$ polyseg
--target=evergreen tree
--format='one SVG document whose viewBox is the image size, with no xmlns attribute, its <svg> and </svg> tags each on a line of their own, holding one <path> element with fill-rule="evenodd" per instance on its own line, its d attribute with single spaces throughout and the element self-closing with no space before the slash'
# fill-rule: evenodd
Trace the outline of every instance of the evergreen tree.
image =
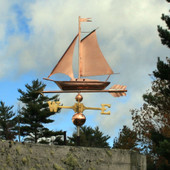
<svg viewBox="0 0 170 170">
<path fill-rule="evenodd" d="M 168 46 L 166 47 L 170 48 L 170 30 L 169 32 L 170 28 L 170 17 L 167 15 L 162 14 L 162 15 L 161 19 L 165 22 L 168 29 L 165 29 L 160 26 L 158 26 L 158 29 L 159 35 L 161 39 L 162 44 Z M 167 2 L 170 2 L 170 0 L 167 0 Z"/>
<path fill-rule="evenodd" d="M 101 148 L 105 147 L 109 148 L 109 143 L 108 145 L 107 140 L 111 137 L 107 135 L 105 136 L 99 129 L 99 127 L 95 127 L 95 129 L 91 128 L 92 127 L 83 126 L 81 127 L 80 128 L 80 146 L 95 147 L 103 147 Z M 72 136 L 73 137 L 69 137 L 69 144 L 71 145 L 75 145 L 77 140 L 77 132 L 75 131 Z"/>
<path fill-rule="evenodd" d="M 123 129 L 121 129 L 119 134 L 118 138 L 115 138 L 113 144 L 113 148 L 116 149 L 125 149 L 134 150 L 138 150 L 137 147 L 138 143 L 137 145 L 137 133 L 126 126 L 123 126 Z"/>
<path fill-rule="evenodd" d="M 143 149 L 146 154 L 147 154 L 148 158 L 148 169 L 155 169 L 156 167 L 159 169 L 169 169 L 169 162 L 170 160 L 168 155 L 170 154 L 170 76 L 169 78 L 170 72 L 170 60 L 167 59 L 167 63 L 165 63 L 158 58 L 157 69 L 157 70 L 153 72 L 155 79 L 152 84 L 152 91 L 147 93 L 143 95 L 143 98 L 145 102 L 140 110 L 136 109 L 132 110 L 132 116 L 133 124 L 134 128 L 139 136 L 140 141 L 143 145 Z"/>
<path fill-rule="evenodd" d="M 15 115 L 12 110 L 13 106 L 5 106 L 5 103 L 1 101 L 0 104 L 0 138 L 6 140 L 11 140 L 15 139 L 16 131 L 16 125 L 17 123 Z"/>
<path fill-rule="evenodd" d="M 64 135 L 66 135 L 66 132 L 64 132 L 61 130 L 59 131 L 46 131 L 44 134 L 45 137 L 37 139 L 39 140 L 39 143 L 44 144 L 48 144 L 52 143 L 54 145 L 66 145 L 67 141 L 63 141 L 66 139 L 63 139 L 67 137 L 65 136 L 64 138 Z"/>
<path fill-rule="evenodd" d="M 26 89 L 26 92 L 20 89 L 18 89 L 18 91 L 21 95 L 19 99 L 18 100 L 22 102 L 24 106 L 20 109 L 20 121 L 21 123 L 20 132 L 22 136 L 26 136 L 26 140 L 33 141 L 36 143 L 37 143 L 38 138 L 44 137 L 48 136 L 49 132 L 51 134 L 50 130 L 49 129 L 44 127 L 45 124 L 51 123 L 55 120 L 50 119 L 49 117 L 55 114 L 54 112 L 50 112 L 49 109 L 47 101 L 52 100 L 58 101 L 59 100 L 57 95 L 51 98 L 44 96 L 39 93 L 46 85 L 41 82 L 37 80 L 33 80 L 35 81 L 32 81 L 32 85 L 27 84 L 25 85 Z"/>
</svg>

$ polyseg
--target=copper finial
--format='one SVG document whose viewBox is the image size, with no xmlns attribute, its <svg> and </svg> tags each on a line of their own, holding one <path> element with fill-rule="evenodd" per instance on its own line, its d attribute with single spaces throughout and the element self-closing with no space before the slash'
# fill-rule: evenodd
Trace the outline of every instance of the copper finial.
<svg viewBox="0 0 170 170">
<path fill-rule="evenodd" d="M 77 102 L 81 102 L 83 99 L 83 97 L 79 92 L 75 98 Z"/>
<path fill-rule="evenodd" d="M 77 126 L 81 126 L 85 123 L 86 119 L 87 118 L 83 115 L 85 114 L 79 113 L 77 113 L 73 115 L 72 120 L 73 124 Z"/>
</svg>

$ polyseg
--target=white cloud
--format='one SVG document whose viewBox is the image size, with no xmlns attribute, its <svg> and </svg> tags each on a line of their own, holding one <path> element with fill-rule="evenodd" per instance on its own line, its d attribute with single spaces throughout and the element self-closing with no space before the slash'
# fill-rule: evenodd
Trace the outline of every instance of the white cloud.
<svg viewBox="0 0 170 170">
<path fill-rule="evenodd" d="M 9 42 L 6 50 L 13 54 L 13 55 L 9 57 L 14 57 L 18 58 L 20 64 L 19 71 L 21 74 L 27 71 L 34 69 L 38 72 L 40 70 L 42 71 L 41 67 L 47 69 L 48 65 L 53 67 L 52 61 L 57 61 L 64 51 L 66 47 L 77 32 L 77 20 L 79 15 L 86 17 L 92 17 L 93 23 L 83 24 L 83 28 L 89 30 L 98 26 L 101 28 L 98 30 L 99 40 L 104 47 L 101 47 L 108 60 L 114 62 L 113 67 L 117 64 L 115 61 L 124 59 L 125 54 L 130 63 L 131 58 L 135 62 L 136 60 L 140 60 L 145 63 L 145 57 L 141 56 L 142 60 L 138 57 L 136 52 L 144 51 L 155 42 L 157 33 L 156 26 L 159 22 L 161 13 L 167 9 L 164 4 L 153 0 L 151 1 L 133 2 L 132 0 L 127 2 L 121 1 L 88 1 L 84 2 L 72 0 L 70 1 L 55 1 L 49 0 L 48 2 L 43 0 L 44 1 L 37 1 L 22 3 L 23 5 L 18 4 L 15 2 L 11 3 L 7 1 L 5 4 L 6 8 L 5 12 L 8 13 L 9 19 L 6 17 L 6 23 L 10 18 L 16 27 L 18 22 L 14 11 L 10 11 L 12 6 L 16 4 L 20 7 L 23 12 L 23 15 L 31 21 L 27 22 L 31 32 L 25 40 L 23 33 L 21 35 L 15 34 L 7 37 Z M 1 24 L 1 33 L 0 31 L 1 38 L 4 33 L 4 25 L 8 23 Z M 10 63 L 11 67 L 14 68 L 13 63 Z M 102 41 L 106 42 L 108 43 L 102 44 Z M 115 54 L 114 58 L 111 54 Z"/>
</svg>

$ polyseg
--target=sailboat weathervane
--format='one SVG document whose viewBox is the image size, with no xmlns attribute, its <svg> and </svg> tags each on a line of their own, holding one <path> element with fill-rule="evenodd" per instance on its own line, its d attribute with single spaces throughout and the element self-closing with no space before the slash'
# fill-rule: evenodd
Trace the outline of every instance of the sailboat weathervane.
<svg viewBox="0 0 170 170">
<path fill-rule="evenodd" d="M 127 91 L 126 86 L 122 85 L 116 85 L 112 86 L 109 90 L 103 90 L 111 83 L 107 81 L 110 75 L 114 74 L 114 73 L 105 59 L 99 47 L 97 40 L 96 34 L 96 30 L 94 30 L 88 34 L 85 38 L 81 39 L 81 22 L 89 22 L 92 20 L 89 18 L 83 18 L 79 17 L 79 31 L 61 58 L 47 78 L 43 78 L 46 80 L 52 81 L 56 83 L 61 90 L 62 91 L 43 91 L 43 93 L 73 93 L 82 92 L 80 93 L 86 92 L 84 93 L 91 92 L 108 92 L 114 96 L 115 97 L 125 96 Z M 79 45 L 79 74 L 78 78 L 75 78 L 73 72 L 73 55 L 76 42 L 77 38 L 78 39 Z M 51 76 L 58 73 L 62 73 L 67 75 L 71 78 L 70 81 L 58 81 L 50 79 Z M 100 76 L 101 75 L 108 75 L 107 79 L 104 81 L 95 80 L 83 78 L 82 77 L 96 76 Z"/>
<path fill-rule="evenodd" d="M 126 96 L 126 86 L 122 85 L 113 85 L 109 90 L 104 89 L 109 85 L 108 78 L 114 73 L 107 62 L 102 53 L 98 44 L 96 34 L 96 29 L 92 31 L 86 36 L 81 40 L 81 22 L 91 22 L 91 18 L 83 18 L 79 17 L 78 33 L 73 40 L 70 45 L 49 75 L 48 78 L 42 78 L 46 80 L 52 81 L 57 84 L 60 90 L 50 91 L 43 91 L 40 93 L 79 93 L 75 98 L 77 102 L 72 106 L 66 106 L 60 105 L 60 102 L 54 102 L 49 101 L 48 103 L 50 108 L 50 111 L 55 112 L 60 108 L 73 109 L 75 113 L 72 119 L 73 123 L 77 126 L 77 136 L 79 139 L 79 128 L 84 124 L 86 119 L 84 115 L 83 116 L 83 111 L 88 109 L 93 110 L 101 110 L 101 114 L 110 114 L 110 112 L 105 112 L 106 108 L 107 107 L 111 108 L 109 104 L 102 104 L 100 108 L 85 107 L 81 102 L 83 98 L 80 93 L 94 93 L 108 92 L 114 97 Z M 75 78 L 73 72 L 73 56 L 75 45 L 78 39 L 78 45 L 79 49 L 78 56 L 78 78 Z M 62 73 L 68 75 L 71 79 L 68 81 L 61 81 L 50 79 L 51 76 L 58 73 Z M 109 75 L 105 81 L 94 80 L 85 78 L 82 77 L 98 76 L 102 75 Z"/>
</svg>

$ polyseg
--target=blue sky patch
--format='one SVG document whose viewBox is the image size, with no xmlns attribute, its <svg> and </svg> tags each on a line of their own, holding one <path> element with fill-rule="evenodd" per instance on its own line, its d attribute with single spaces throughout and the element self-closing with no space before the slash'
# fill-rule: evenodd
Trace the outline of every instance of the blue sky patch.
<svg viewBox="0 0 170 170">
<path fill-rule="evenodd" d="M 10 27 L 8 31 L 10 32 L 7 32 L 13 34 L 16 33 L 29 35 L 31 31 L 31 30 L 29 26 L 29 21 L 32 19 L 28 19 L 24 14 L 24 11 L 21 6 L 20 6 L 17 4 L 16 4 L 12 6 L 12 10 L 15 14 L 17 27 L 16 29 L 14 23 L 13 26 L 8 25 L 10 26 Z"/>
</svg>

